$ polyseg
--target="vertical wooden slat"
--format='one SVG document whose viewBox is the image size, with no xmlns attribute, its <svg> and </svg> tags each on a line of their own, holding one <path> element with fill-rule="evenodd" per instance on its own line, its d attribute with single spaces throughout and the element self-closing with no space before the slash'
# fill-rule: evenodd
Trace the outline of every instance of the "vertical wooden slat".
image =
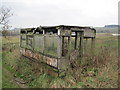
<svg viewBox="0 0 120 90">
<path fill-rule="evenodd" d="M 35 42 L 36 44 L 35 40 L 35 36 L 34 38 L 35 34 L 33 34 L 33 40 L 32 44 L 33 42 L 32 47 L 34 51 L 35 49 Z"/>
<path fill-rule="evenodd" d="M 22 35 L 20 33 L 20 46 L 21 48 L 22 40 Z"/>
<path fill-rule="evenodd" d="M 91 50 L 94 55 L 95 47 L 95 43 L 96 31 L 94 31 L 94 37 L 91 38 Z"/>
<path fill-rule="evenodd" d="M 63 48 L 61 46 L 62 42 L 61 44 L 62 39 L 61 41 L 61 36 L 58 36 L 58 49 L 57 47 L 58 58 L 61 58 L 61 51 L 62 53 L 61 49 Z"/>
<path fill-rule="evenodd" d="M 43 30 L 43 55 L 45 52 L 45 30 Z"/>
<path fill-rule="evenodd" d="M 78 49 L 80 49 L 79 44 L 80 46 L 80 33 L 79 32 L 75 33 L 77 34 L 76 39 L 77 39 L 76 42 L 76 49 L 80 50 Z"/>
<path fill-rule="evenodd" d="M 82 57 L 84 53 L 84 32 L 81 32 L 80 35 L 80 50 L 79 48 L 80 52 L 80 56 Z"/>
<path fill-rule="evenodd" d="M 60 36 L 58 36 L 58 40 L 57 43 L 58 41 L 57 45 L 58 43 L 57 52 L 58 56 L 57 63 L 57 68 L 61 69 L 59 68 L 61 68 L 60 63 L 61 65 L 61 61 L 62 51 L 62 37 Z"/>
<path fill-rule="evenodd" d="M 71 47 L 71 36 L 69 36 L 68 39 L 68 59 L 70 59 L 70 55 Z"/>
<path fill-rule="evenodd" d="M 28 44 L 28 36 L 26 34 L 26 47 Z"/>
<path fill-rule="evenodd" d="M 85 47 L 84 46 L 85 52 L 86 52 L 88 48 L 87 49 L 88 39 L 87 37 L 84 44 L 86 45 L 84 45 Z"/>
<path fill-rule="evenodd" d="M 77 47 L 77 32 L 75 32 L 75 50 Z"/>
<path fill-rule="evenodd" d="M 62 37 L 62 55 L 63 57 L 64 45 L 64 39 L 66 38 Z"/>
</svg>

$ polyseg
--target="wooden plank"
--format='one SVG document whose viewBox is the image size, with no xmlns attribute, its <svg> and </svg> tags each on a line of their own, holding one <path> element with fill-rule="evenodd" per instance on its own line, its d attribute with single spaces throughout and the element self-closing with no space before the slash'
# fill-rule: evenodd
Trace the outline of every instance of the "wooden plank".
<svg viewBox="0 0 120 90">
<path fill-rule="evenodd" d="M 70 59 L 70 55 L 71 47 L 71 36 L 69 36 L 68 39 L 68 61 Z"/>
<path fill-rule="evenodd" d="M 43 30 L 43 36 L 45 34 L 45 30 Z"/>
<path fill-rule="evenodd" d="M 58 37 L 58 47 L 57 48 L 58 58 L 61 58 L 62 52 L 62 39 L 61 38 L 63 37 L 59 36 Z"/>
<path fill-rule="evenodd" d="M 80 50 L 78 49 L 80 49 L 79 44 L 80 46 L 80 32 L 77 32 L 76 35 L 77 35 L 76 38 L 77 39 L 76 42 L 76 49 Z"/>
<path fill-rule="evenodd" d="M 64 44 L 64 39 L 66 38 L 62 37 L 62 56 L 63 56 Z"/>
<path fill-rule="evenodd" d="M 43 54 L 45 54 L 45 34 L 44 36 L 43 43 L 44 41 L 43 46 Z M 45 58 L 43 56 L 43 61 L 45 61 Z"/>
<path fill-rule="evenodd" d="M 33 34 L 33 40 L 32 44 L 33 42 L 32 47 L 34 51 L 35 49 L 35 42 L 36 44 L 35 39 L 35 34 Z"/>
<path fill-rule="evenodd" d="M 21 48 L 22 40 L 22 35 L 20 35 L 20 46 Z"/>
<path fill-rule="evenodd" d="M 77 47 L 77 32 L 75 32 L 76 36 L 75 37 L 75 50 Z"/>
<path fill-rule="evenodd" d="M 82 57 L 84 53 L 84 32 L 81 32 L 80 35 L 80 56 Z"/>
<path fill-rule="evenodd" d="M 85 43 L 84 47 L 85 46 L 84 48 L 86 52 L 87 50 L 88 38 L 86 38 L 85 41 L 84 45 Z"/>
</svg>

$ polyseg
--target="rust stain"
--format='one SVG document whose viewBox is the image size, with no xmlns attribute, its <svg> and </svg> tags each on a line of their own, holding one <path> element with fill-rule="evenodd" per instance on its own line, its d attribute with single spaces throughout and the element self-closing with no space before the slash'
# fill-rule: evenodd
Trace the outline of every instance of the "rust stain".
<svg viewBox="0 0 120 90">
<path fill-rule="evenodd" d="M 43 60 L 43 56 L 39 54 L 39 60 Z"/>
<path fill-rule="evenodd" d="M 44 56 L 39 53 L 33 53 L 32 51 L 28 50 L 25 51 L 25 49 L 21 49 L 21 53 L 26 56 L 32 58 L 33 58 L 37 60 L 43 61 L 49 65 L 56 67 L 57 67 L 57 59 L 46 56 Z"/>
<path fill-rule="evenodd" d="M 33 55 L 32 51 L 28 50 L 26 50 L 26 54 L 25 55 L 29 57 L 33 57 Z"/>
<path fill-rule="evenodd" d="M 39 54 L 37 53 L 33 53 L 33 58 L 39 60 Z"/>
<path fill-rule="evenodd" d="M 47 64 L 51 65 L 52 66 L 57 67 L 57 59 L 53 58 L 47 57 Z"/>
</svg>

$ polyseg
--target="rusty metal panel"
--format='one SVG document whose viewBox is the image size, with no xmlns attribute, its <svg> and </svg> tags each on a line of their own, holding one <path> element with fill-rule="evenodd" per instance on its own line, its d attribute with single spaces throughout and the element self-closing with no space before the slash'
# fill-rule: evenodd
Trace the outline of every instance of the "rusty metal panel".
<svg viewBox="0 0 120 90">
<path fill-rule="evenodd" d="M 51 65 L 52 66 L 57 67 L 57 59 L 53 58 L 47 57 L 47 64 Z"/>
<path fill-rule="evenodd" d="M 46 56 L 43 56 L 43 62 L 47 63 L 46 62 L 47 60 Z"/>
<path fill-rule="evenodd" d="M 43 56 L 43 62 L 47 64 L 57 68 L 57 66 L 58 60 L 55 58 L 50 57 L 46 56 Z"/>
<path fill-rule="evenodd" d="M 37 53 L 33 53 L 33 57 L 34 59 L 39 60 L 39 54 Z"/>
<path fill-rule="evenodd" d="M 35 52 L 30 51 L 32 50 L 26 50 L 25 52 L 25 49 L 21 49 L 21 53 L 26 56 L 32 58 L 36 59 L 37 60 L 42 61 L 47 64 L 57 68 L 58 60 L 55 58 L 54 58 L 47 56 L 43 56 L 42 54 Z"/>
<path fill-rule="evenodd" d="M 43 55 L 39 54 L 41 53 L 35 52 L 37 53 L 33 53 L 33 58 L 40 61 L 43 61 Z"/>
<path fill-rule="evenodd" d="M 32 58 L 33 56 L 33 54 L 31 50 L 26 50 L 26 54 L 25 55 Z"/>
<path fill-rule="evenodd" d="M 43 55 L 39 54 L 39 60 L 43 61 Z"/>
</svg>

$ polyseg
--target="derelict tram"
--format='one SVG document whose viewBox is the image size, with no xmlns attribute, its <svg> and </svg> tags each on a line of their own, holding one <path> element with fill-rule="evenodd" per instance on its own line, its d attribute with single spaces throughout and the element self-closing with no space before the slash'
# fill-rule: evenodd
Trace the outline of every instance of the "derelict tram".
<svg viewBox="0 0 120 90">
<path fill-rule="evenodd" d="M 34 59 L 45 64 L 49 67 L 50 67 L 54 70 L 60 73 L 66 70 L 69 62 L 69 60 L 73 59 L 77 59 L 77 57 L 82 57 L 84 52 L 84 40 L 87 39 L 91 39 L 91 46 L 95 47 L 94 46 L 95 42 L 96 30 L 93 28 L 88 27 L 72 26 L 60 25 L 58 26 L 42 26 L 35 28 L 29 28 L 21 29 L 20 38 L 20 44 L 21 50 L 20 48 L 21 55 L 25 56 L 29 58 Z"/>
</svg>

